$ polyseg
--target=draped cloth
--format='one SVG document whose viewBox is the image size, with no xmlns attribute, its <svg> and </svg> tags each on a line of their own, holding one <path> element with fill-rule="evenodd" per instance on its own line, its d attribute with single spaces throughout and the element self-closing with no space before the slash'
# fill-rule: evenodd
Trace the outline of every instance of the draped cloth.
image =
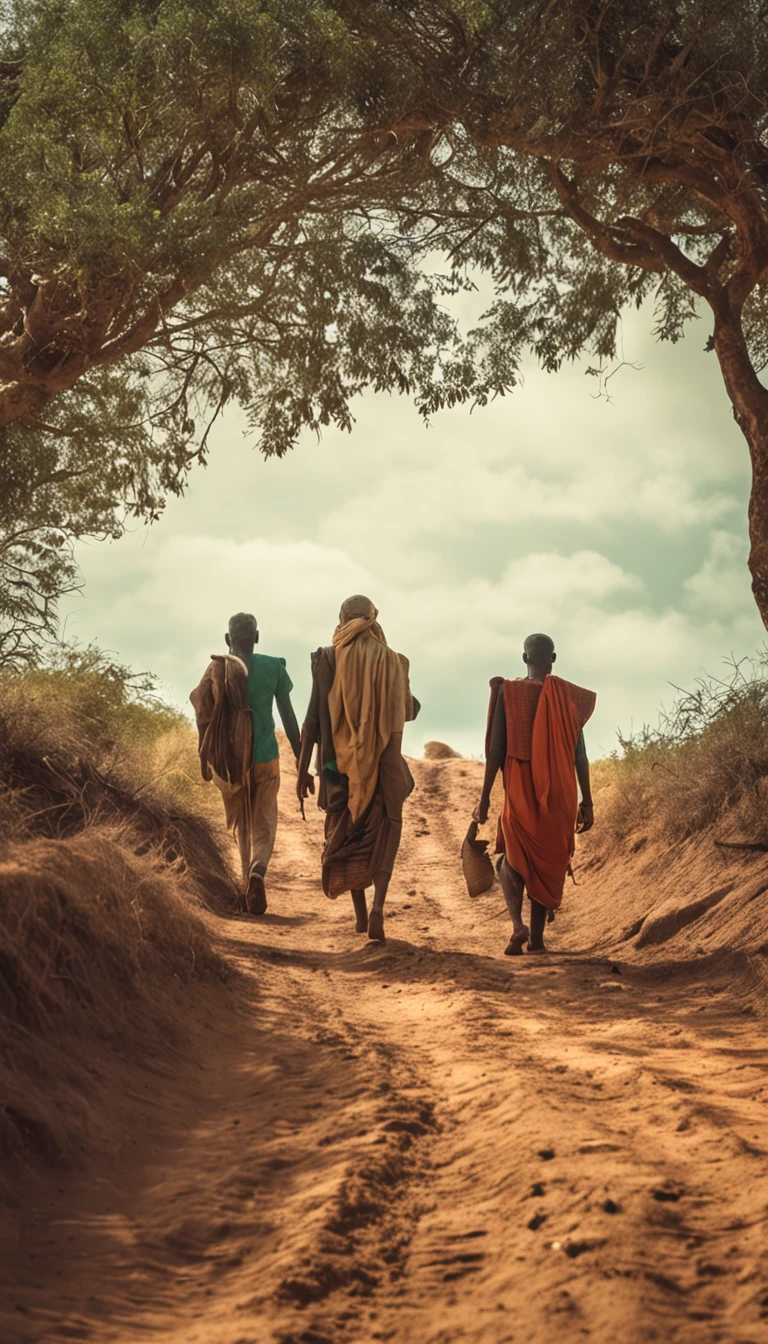
<svg viewBox="0 0 768 1344">
<path fill-rule="evenodd" d="M 332 900 L 345 891 L 366 890 L 378 874 L 392 874 L 401 838 L 403 805 L 413 788 L 413 780 L 402 752 L 402 724 L 415 718 L 421 707 L 410 691 L 408 659 L 388 649 L 372 604 L 367 603 L 366 615 L 349 620 L 337 630 L 333 646 L 319 649 L 312 657 L 312 695 L 302 731 L 302 741 L 317 744 L 318 805 L 325 813 L 325 844 L 322 861 L 323 892 Z M 356 816 L 349 803 L 354 785 Z"/>
<path fill-rule="evenodd" d="M 504 769 L 504 802 L 496 848 L 504 852 L 511 867 L 522 876 L 529 897 L 551 910 L 561 906 L 565 881 L 574 850 L 578 797 L 574 758 L 579 735 L 593 712 L 596 700 L 595 694 L 550 674 L 542 683 L 529 678 L 512 681 L 496 678 L 491 684 L 491 703 L 489 707 L 489 735 L 498 696 L 502 694 L 506 723 L 507 751 Z"/>
<path fill-rule="evenodd" d="M 247 885 L 246 854 L 250 865 L 254 833 L 254 805 L 255 801 L 252 716 L 248 696 L 248 669 L 237 655 L 212 655 L 210 663 L 199 684 L 188 696 L 194 708 L 199 739 L 198 751 L 203 779 L 207 782 L 214 780 L 224 796 L 227 825 L 236 832 L 244 869 L 244 880 Z M 228 804 L 228 799 L 236 799 L 237 803 Z"/>
<path fill-rule="evenodd" d="M 189 697 L 195 711 L 199 740 L 198 751 L 203 779 L 209 781 L 216 775 L 230 784 L 245 784 L 249 776 L 253 755 L 252 716 L 248 698 L 248 671 L 241 659 L 234 655 L 212 655 L 210 663 L 200 682 Z"/>
<path fill-rule="evenodd" d="M 332 900 L 347 891 L 366 890 L 378 873 L 392 874 L 401 838 L 403 805 L 413 788 L 413 780 L 401 750 L 402 734 L 393 734 L 380 757 L 377 778 L 372 799 L 356 823 L 352 823 L 346 800 L 346 778 L 337 775 L 327 782 L 321 778 L 321 789 L 326 810 L 325 825 L 325 843 L 322 859 L 322 880 L 324 893 Z"/>
<path fill-rule="evenodd" d="M 338 772 L 347 777 L 350 822 L 353 826 L 360 819 L 373 798 L 378 778 L 381 757 L 393 734 L 402 734 L 406 717 L 407 671 L 400 656 L 389 647 L 374 614 L 368 618 L 356 617 L 337 627 L 333 637 L 336 665 L 334 680 L 328 696 L 332 735 Z"/>
</svg>

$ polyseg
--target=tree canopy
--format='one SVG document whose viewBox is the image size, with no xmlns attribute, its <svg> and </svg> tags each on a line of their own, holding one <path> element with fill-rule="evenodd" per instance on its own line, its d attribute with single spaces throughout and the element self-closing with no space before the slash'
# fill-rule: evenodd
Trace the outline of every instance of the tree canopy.
<svg viewBox="0 0 768 1344">
<path fill-rule="evenodd" d="M 653 297 L 658 335 L 675 341 L 696 309 L 711 311 L 712 347 L 753 458 L 752 569 L 757 604 L 768 619 L 768 396 L 757 377 L 767 358 L 768 15 L 750 0 L 433 0 L 0 0 L 0 564 L 5 582 L 0 637 L 18 658 L 32 626 L 50 626 L 56 592 L 75 580 L 67 546 L 77 536 L 119 532 L 128 513 L 152 519 L 206 454 L 209 426 L 231 398 L 241 402 L 264 453 L 284 454 L 305 426 L 351 425 L 350 400 L 366 386 L 409 393 L 425 416 L 464 399 L 484 400 L 514 387 L 521 354 L 530 348 L 549 370 L 585 352 L 602 368 L 614 358 L 621 310 Z M 475 332 L 458 333 L 444 299 L 479 271 L 492 277 L 497 298 Z"/>
</svg>

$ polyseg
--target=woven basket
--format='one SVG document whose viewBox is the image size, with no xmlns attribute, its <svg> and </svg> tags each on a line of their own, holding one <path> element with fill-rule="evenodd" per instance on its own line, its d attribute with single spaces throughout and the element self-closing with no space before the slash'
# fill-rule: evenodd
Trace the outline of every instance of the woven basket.
<svg viewBox="0 0 768 1344">
<path fill-rule="evenodd" d="M 493 886 L 495 874 L 492 862 L 487 852 L 489 840 L 477 840 L 478 823 L 473 821 L 470 825 L 462 846 L 461 853 L 462 868 L 470 897 L 474 898 L 484 894 Z"/>
</svg>

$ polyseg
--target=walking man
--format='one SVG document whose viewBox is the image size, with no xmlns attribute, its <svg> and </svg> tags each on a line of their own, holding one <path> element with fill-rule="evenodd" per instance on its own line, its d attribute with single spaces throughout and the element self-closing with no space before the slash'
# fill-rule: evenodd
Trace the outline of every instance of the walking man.
<svg viewBox="0 0 768 1344">
<path fill-rule="evenodd" d="M 290 696 L 292 684 L 286 670 L 285 660 L 255 653 L 259 632 L 255 616 L 241 612 L 231 618 L 225 639 L 230 652 L 226 655 L 213 655 L 202 680 L 190 696 L 196 714 L 203 779 L 214 780 L 222 795 L 227 826 L 234 831 L 240 854 L 245 909 L 254 914 L 263 914 L 267 908 L 265 877 L 276 840 L 280 777 L 279 754 L 273 715 L 273 699 L 277 704 L 279 715 L 297 761 L 300 749 L 300 735 Z"/>
<path fill-rule="evenodd" d="M 487 821 L 492 787 L 500 768 L 504 774 L 504 803 L 498 829 L 497 849 L 502 855 L 498 873 L 514 929 L 504 952 L 519 956 L 527 943 L 529 952 L 545 952 L 543 936 L 548 911 L 559 909 L 574 849 L 574 833 L 590 830 L 594 821 L 588 760 L 582 729 L 595 709 L 596 695 L 552 674 L 556 657 L 553 640 L 547 635 L 535 634 L 526 638 L 523 655 L 528 677 L 512 680 L 492 679 L 486 740 L 486 768 L 482 794 L 473 816 L 481 825 Z M 523 922 L 522 908 L 524 889 L 531 900 L 530 930 Z M 577 779 L 582 795 L 578 804 Z"/>
<path fill-rule="evenodd" d="M 319 649 L 312 657 L 313 683 L 310 703 L 302 731 L 297 790 L 302 803 L 315 786 L 309 769 L 312 752 L 317 744 L 318 806 L 326 812 L 322 875 L 324 893 L 332 900 L 345 891 L 351 891 L 358 931 L 373 940 L 384 941 L 384 904 L 401 836 L 403 803 L 413 788 L 413 780 L 401 752 L 404 723 L 415 718 L 421 708 L 410 692 L 408 659 L 390 649 L 377 620 L 378 612 L 370 599 L 359 594 L 344 601 L 331 647 Z M 374 885 L 372 910 L 368 916 L 366 889 Z"/>
</svg>

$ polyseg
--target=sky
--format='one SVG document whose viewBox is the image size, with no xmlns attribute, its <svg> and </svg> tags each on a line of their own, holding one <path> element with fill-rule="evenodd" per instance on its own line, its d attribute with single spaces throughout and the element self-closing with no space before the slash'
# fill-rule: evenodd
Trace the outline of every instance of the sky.
<svg viewBox="0 0 768 1344">
<path fill-rule="evenodd" d="M 597 691 L 597 708 L 586 734 L 591 757 L 609 754 L 623 735 L 656 721 L 658 708 L 701 674 L 720 674 L 727 657 L 754 654 L 766 636 L 749 591 L 746 521 L 749 469 L 746 445 L 733 421 L 714 355 L 702 351 L 710 328 L 702 319 L 677 346 L 656 343 L 646 310 L 626 315 L 622 325 L 624 365 L 609 382 L 611 401 L 602 400 L 584 362 L 547 375 L 529 361 L 521 387 L 483 409 L 443 411 L 427 429 L 408 399 L 371 393 L 356 399 L 354 432 L 307 435 L 287 459 L 266 461 L 255 451 L 238 408 L 230 408 L 214 429 L 210 464 L 194 473 L 185 497 L 170 502 L 160 522 L 112 542 L 89 542 L 77 550 L 86 587 L 66 613 L 66 637 L 96 642 L 136 670 L 156 672 L 170 701 L 184 707 L 212 652 L 221 652 L 229 614 L 254 611 L 261 627 L 260 651 L 286 657 L 300 723 L 308 702 L 310 650 L 330 642 L 342 599 L 359 591 L 372 597 L 389 643 L 410 658 L 412 688 L 423 704 L 421 718 L 406 729 L 405 751 L 417 756 L 428 739 L 445 741 L 466 756 L 482 756 L 489 677 L 522 675 L 521 648 L 526 634 L 543 630 L 555 639 L 560 675 Z"/>
</svg>

